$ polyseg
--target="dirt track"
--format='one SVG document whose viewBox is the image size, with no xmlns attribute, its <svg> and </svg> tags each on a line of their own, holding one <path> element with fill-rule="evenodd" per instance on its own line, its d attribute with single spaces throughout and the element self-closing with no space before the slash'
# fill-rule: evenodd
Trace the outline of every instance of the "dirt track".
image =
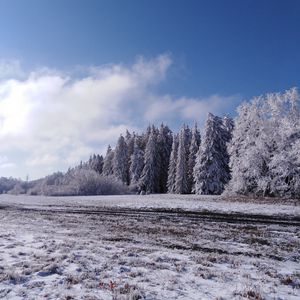
<svg viewBox="0 0 300 300">
<path fill-rule="evenodd" d="M 192 211 L 176 209 L 143 209 L 121 208 L 89 208 L 85 207 L 78 209 L 78 207 L 71 208 L 63 206 L 46 207 L 44 206 L 39 207 L 5 206 L 0 205 L 0 209 L 9 210 L 13 210 L 33 212 L 37 212 L 45 214 L 75 214 L 94 215 L 117 216 L 121 216 L 129 218 L 158 219 L 164 219 L 171 220 L 182 219 L 194 221 L 200 221 L 223 222 L 228 223 L 251 224 L 269 224 L 300 227 L 300 217 L 296 216 L 274 216 L 254 214 L 236 213 L 222 213 L 207 211 Z"/>
</svg>

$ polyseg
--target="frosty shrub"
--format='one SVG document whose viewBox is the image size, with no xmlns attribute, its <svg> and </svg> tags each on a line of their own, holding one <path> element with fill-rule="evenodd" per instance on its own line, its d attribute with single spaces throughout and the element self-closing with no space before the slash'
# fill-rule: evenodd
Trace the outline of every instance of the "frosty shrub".
<svg viewBox="0 0 300 300">
<path fill-rule="evenodd" d="M 46 177 L 43 181 L 39 183 L 28 192 L 32 195 L 62 196 L 90 195 L 104 195 L 125 194 L 128 192 L 128 188 L 122 183 L 115 178 L 107 176 L 103 176 L 94 170 L 87 169 L 83 168 L 82 169 L 78 168 L 70 171 L 61 177 L 61 175 L 55 174 Z"/>
<path fill-rule="evenodd" d="M 22 187 L 22 183 L 18 183 L 9 191 L 8 192 L 8 193 L 14 195 L 25 194 L 26 192 L 23 186 Z"/>
<path fill-rule="evenodd" d="M 20 181 L 18 180 L 13 178 L 9 178 L 1 177 L 0 180 L 0 194 L 6 193 L 14 188 Z"/>
</svg>

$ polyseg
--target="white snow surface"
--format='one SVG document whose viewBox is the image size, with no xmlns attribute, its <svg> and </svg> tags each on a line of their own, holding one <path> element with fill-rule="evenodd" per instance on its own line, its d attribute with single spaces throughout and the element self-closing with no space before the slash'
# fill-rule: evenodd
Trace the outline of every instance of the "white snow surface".
<svg viewBox="0 0 300 300">
<path fill-rule="evenodd" d="M 235 200 L 230 201 L 220 197 L 164 195 L 134 196 L 72 197 L 62 198 L 15 196 L 2 195 L 0 199 L 0 299 L 7 299 L 133 299 L 159 300 L 172 299 L 238 299 L 295 300 L 300 298 L 300 227 L 274 224 L 245 224 L 186 219 L 148 218 L 144 216 L 127 217 L 115 215 L 74 214 L 51 212 L 50 208 L 73 208 L 87 210 L 97 207 L 166 208 L 179 208 L 185 210 L 233 212 L 240 212 L 258 214 L 299 215 L 299 206 L 294 202 L 286 204 L 248 202 Z M 43 209 L 39 211 L 19 209 L 25 207 Z"/>
<path fill-rule="evenodd" d="M 116 207 L 121 208 L 130 208 L 139 209 L 143 208 L 150 209 L 179 209 L 189 211 L 206 211 L 228 213 L 240 213 L 268 215 L 291 215 L 300 216 L 300 202 L 294 202 L 285 204 L 283 199 L 279 203 L 271 199 L 260 202 L 258 201 L 253 202 L 241 197 L 241 201 L 234 199 L 234 201 L 229 201 L 225 197 L 221 196 L 188 195 L 168 194 L 152 194 L 150 195 L 130 195 L 96 196 L 80 196 L 58 197 L 32 196 L 24 196 L 0 195 L 0 205 L 16 205 L 30 208 L 43 206 L 43 209 L 52 208 L 65 208 L 67 207 L 79 209 L 89 209 L 90 207 L 101 208 L 105 207 L 110 208 Z"/>
</svg>

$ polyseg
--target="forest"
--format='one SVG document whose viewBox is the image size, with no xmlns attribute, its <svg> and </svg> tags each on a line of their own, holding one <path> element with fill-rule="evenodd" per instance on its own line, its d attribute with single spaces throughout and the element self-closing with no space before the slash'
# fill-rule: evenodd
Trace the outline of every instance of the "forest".
<svg viewBox="0 0 300 300">
<path fill-rule="evenodd" d="M 231 195 L 237 195 L 300 198 L 300 115 L 299 94 L 296 87 L 281 93 L 270 93 L 253 99 L 240 105 L 237 109 L 237 115 L 234 120 L 228 116 L 221 117 L 208 113 L 202 135 L 196 123 L 190 128 L 187 124 L 183 124 L 178 133 L 173 133 L 166 124 L 162 124 L 158 127 L 151 125 L 143 133 L 127 132 L 118 139 L 114 148 L 109 145 L 105 156 L 94 154 L 86 162 L 80 162 L 78 166 L 70 168 L 64 173 L 58 172 L 34 181 L 23 181 L 11 178 L 0 178 L 0 193 L 61 196 L 73 195 L 138 194 L 162 193 L 214 195 L 226 194 Z"/>
</svg>

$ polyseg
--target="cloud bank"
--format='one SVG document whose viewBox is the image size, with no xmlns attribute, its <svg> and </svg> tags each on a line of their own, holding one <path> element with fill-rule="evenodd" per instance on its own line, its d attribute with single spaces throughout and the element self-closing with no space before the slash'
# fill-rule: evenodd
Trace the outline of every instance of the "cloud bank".
<svg viewBox="0 0 300 300">
<path fill-rule="evenodd" d="M 177 99 L 169 95 L 160 95 L 153 92 L 155 86 L 167 79 L 167 72 L 172 63 L 171 57 L 167 55 L 161 55 L 153 59 L 146 60 L 140 56 L 132 66 L 118 65 L 110 65 L 88 68 L 85 75 L 77 78 L 69 74 L 44 68 L 30 72 L 26 77 L 17 61 L 11 61 L 11 65 L 7 62 L 0 64 L 0 167 L 2 175 L 10 175 L 23 177 L 27 174 L 35 178 L 57 170 L 65 170 L 68 166 L 77 164 L 81 159 L 86 160 L 91 153 L 104 153 L 108 143 L 114 143 L 119 135 L 126 129 L 140 131 L 150 122 L 167 122 L 175 126 L 184 121 L 188 122 L 205 118 L 207 112 L 220 113 L 231 107 L 238 97 L 222 97 L 216 94 L 204 99 L 182 97 Z"/>
</svg>

